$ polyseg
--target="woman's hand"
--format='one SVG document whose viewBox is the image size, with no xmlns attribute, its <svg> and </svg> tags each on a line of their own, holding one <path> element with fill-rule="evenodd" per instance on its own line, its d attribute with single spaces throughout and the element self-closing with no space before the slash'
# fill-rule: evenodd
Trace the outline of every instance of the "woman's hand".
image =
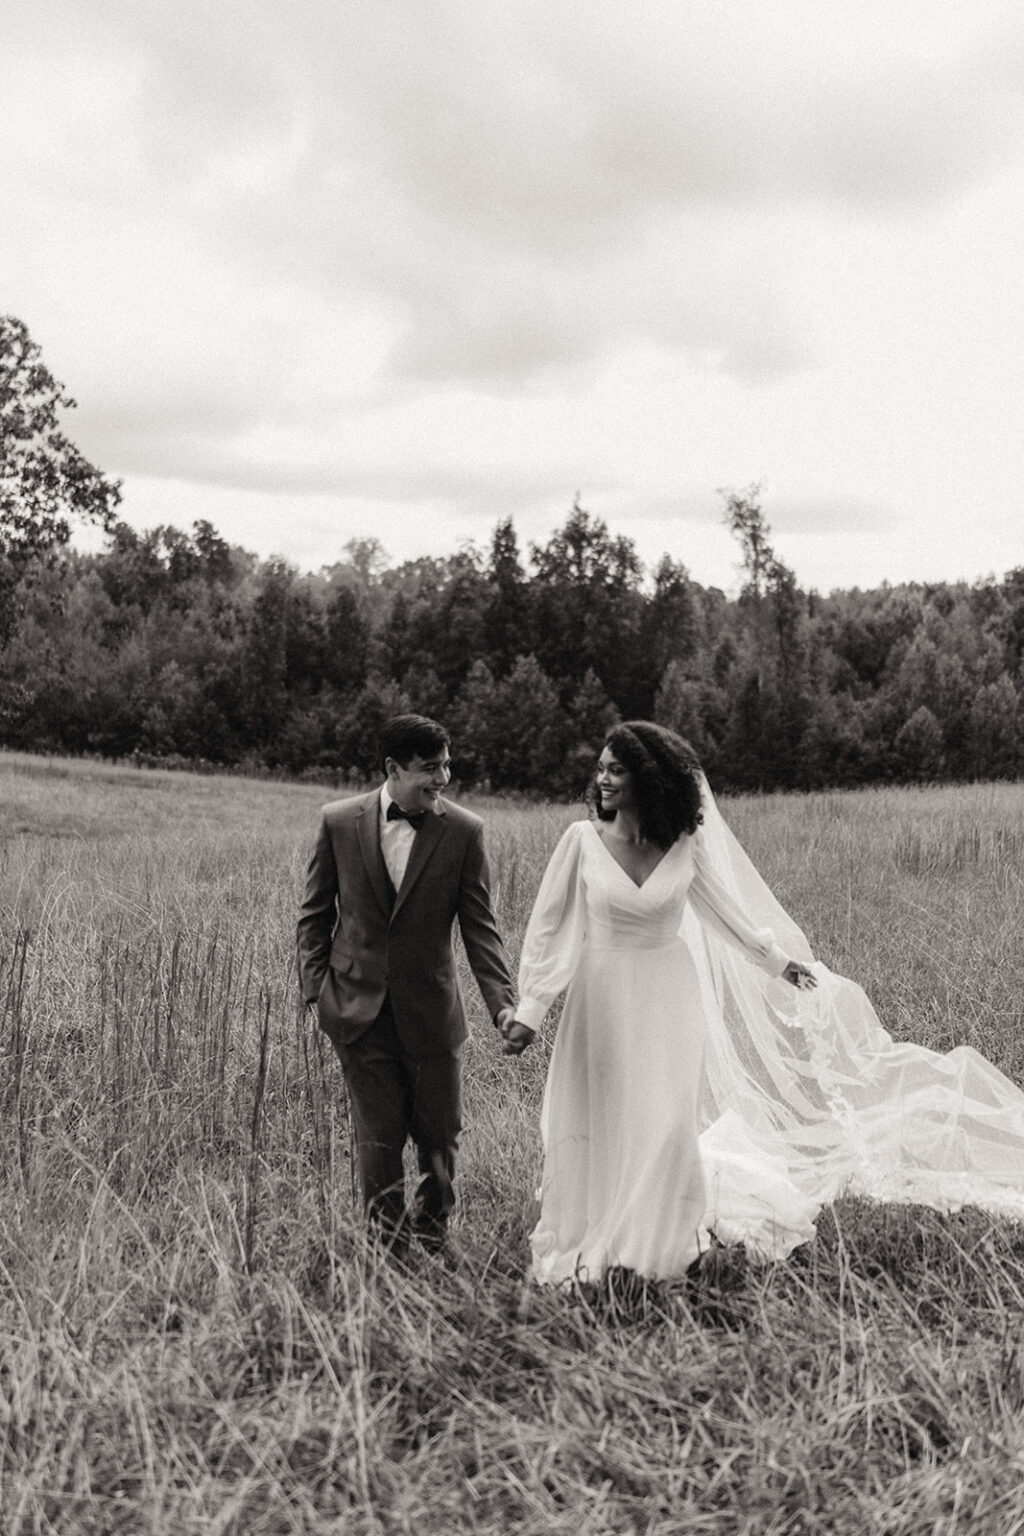
<svg viewBox="0 0 1024 1536">
<path fill-rule="evenodd" d="M 519 1055 L 532 1044 L 536 1036 L 536 1031 L 521 1022 L 511 1018 L 500 1026 L 500 1031 L 505 1041 L 504 1054 L 509 1055 Z"/>
<path fill-rule="evenodd" d="M 817 979 L 807 965 L 795 961 L 790 961 L 783 972 L 782 977 L 800 990 L 814 989 L 817 985 Z"/>
</svg>

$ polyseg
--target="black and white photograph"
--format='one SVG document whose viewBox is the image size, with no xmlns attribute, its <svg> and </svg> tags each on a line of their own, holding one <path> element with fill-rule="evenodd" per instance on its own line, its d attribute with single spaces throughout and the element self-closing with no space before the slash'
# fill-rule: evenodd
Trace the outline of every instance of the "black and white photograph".
<svg viewBox="0 0 1024 1536">
<path fill-rule="evenodd" d="M 1024 12 L 1009 0 L 592 0 L 220 0 L 34 0 L 0 14 L 0 1536 L 1020 1536 L 1024 1513 Z"/>
</svg>

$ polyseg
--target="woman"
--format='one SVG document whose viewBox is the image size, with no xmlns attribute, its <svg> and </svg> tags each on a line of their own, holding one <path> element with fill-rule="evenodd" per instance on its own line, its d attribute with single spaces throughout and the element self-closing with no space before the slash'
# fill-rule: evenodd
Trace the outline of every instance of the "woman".
<svg viewBox="0 0 1024 1536">
<path fill-rule="evenodd" d="M 1002 1214 L 1024 1215 L 1024 1095 L 976 1052 L 964 1046 L 946 1056 L 890 1040 L 860 989 L 814 962 L 803 935 L 774 899 L 723 823 L 691 749 L 675 734 L 645 721 L 613 727 L 601 754 L 592 792 L 597 817 L 570 825 L 551 858 L 528 925 L 520 968 L 520 1006 L 505 1032 L 510 1051 L 523 1050 L 559 992 L 568 989 L 549 1069 L 541 1118 L 544 1159 L 539 1220 L 531 1238 L 534 1276 L 543 1283 L 595 1278 L 617 1266 L 654 1279 L 681 1276 L 713 1236 L 779 1258 L 810 1237 L 820 1205 L 845 1190 L 887 1199 L 922 1201 L 948 1210 L 970 1202 Z"/>
</svg>

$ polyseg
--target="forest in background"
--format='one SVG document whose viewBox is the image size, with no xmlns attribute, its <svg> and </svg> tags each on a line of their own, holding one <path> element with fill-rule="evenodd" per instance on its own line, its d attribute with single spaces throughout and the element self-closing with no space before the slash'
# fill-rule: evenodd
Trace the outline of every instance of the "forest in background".
<svg viewBox="0 0 1024 1536">
<path fill-rule="evenodd" d="M 0 746 L 176 766 L 226 767 L 356 785 L 375 773 L 378 727 L 387 716 L 410 709 L 441 718 L 452 731 L 455 777 L 463 785 L 568 798 L 583 790 L 604 732 L 616 718 L 654 718 L 689 737 L 717 788 L 728 790 L 804 789 L 897 782 L 1023 778 L 1024 568 L 978 582 L 889 585 L 870 591 L 806 592 L 774 550 L 758 487 L 724 492 L 724 520 L 736 538 L 743 579 L 738 598 L 694 581 L 684 563 L 667 554 L 647 572 L 633 544 L 575 501 L 562 527 L 523 554 L 511 517 L 497 522 L 486 548 L 467 542 L 454 554 L 392 564 L 377 537 L 350 539 L 338 560 L 310 574 L 228 544 L 208 521 L 138 532 L 117 517 L 121 486 L 84 458 L 62 425 L 75 401 L 49 371 L 23 320 L 0 315 Z M 75 523 L 97 526 L 107 537 L 103 552 L 85 555 L 70 548 Z"/>
<path fill-rule="evenodd" d="M 616 718 L 654 717 L 690 738 L 718 788 L 743 790 L 1022 777 L 1024 568 L 976 583 L 909 584 L 820 595 L 802 590 L 794 573 L 775 557 L 757 489 L 725 495 L 724 515 L 737 539 L 744 584 L 737 599 L 693 580 L 684 564 L 668 556 L 646 572 L 632 543 L 576 503 L 548 542 L 521 551 L 512 519 L 498 521 L 487 545 L 391 565 L 378 539 L 351 540 L 338 561 L 311 574 L 228 545 L 208 522 L 138 533 L 122 520 L 111 525 L 105 550 L 21 567 L 0 602 L 0 742 L 11 748 L 174 764 L 219 765 L 355 784 L 373 775 L 379 722 L 405 708 L 436 715 L 452 730 L 456 777 L 463 784 L 568 797 L 581 792 L 605 729 Z"/>
</svg>

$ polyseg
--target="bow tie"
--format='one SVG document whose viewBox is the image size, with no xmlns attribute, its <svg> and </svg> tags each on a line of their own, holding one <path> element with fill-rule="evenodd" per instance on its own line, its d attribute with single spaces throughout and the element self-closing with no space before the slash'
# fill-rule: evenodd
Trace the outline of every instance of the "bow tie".
<svg viewBox="0 0 1024 1536">
<path fill-rule="evenodd" d="M 391 801 L 388 806 L 386 817 L 387 821 L 406 820 L 416 831 L 421 827 L 426 817 L 426 812 L 409 813 L 402 809 L 396 801 Z"/>
</svg>

